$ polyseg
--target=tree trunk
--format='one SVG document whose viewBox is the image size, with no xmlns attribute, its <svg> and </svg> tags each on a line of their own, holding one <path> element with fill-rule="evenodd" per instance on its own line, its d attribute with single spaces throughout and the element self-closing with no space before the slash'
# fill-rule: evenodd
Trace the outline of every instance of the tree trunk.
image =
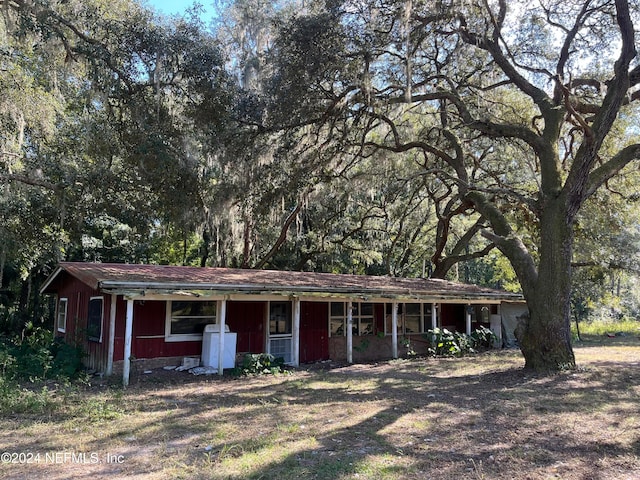
<svg viewBox="0 0 640 480">
<path fill-rule="evenodd" d="M 575 359 L 571 344 L 570 321 L 571 265 L 573 238 L 573 227 L 568 214 L 565 198 L 558 198 L 546 205 L 541 220 L 540 260 L 537 280 L 529 291 L 524 292 L 529 312 L 529 318 L 517 328 L 516 333 L 525 361 L 525 368 L 537 371 L 557 371 L 575 368 Z"/>
</svg>

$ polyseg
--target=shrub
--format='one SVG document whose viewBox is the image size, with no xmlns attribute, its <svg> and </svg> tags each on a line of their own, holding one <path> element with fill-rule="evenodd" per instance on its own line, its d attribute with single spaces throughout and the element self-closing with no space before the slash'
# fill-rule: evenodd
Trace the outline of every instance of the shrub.
<svg viewBox="0 0 640 480">
<path fill-rule="evenodd" d="M 473 349 L 477 351 L 483 351 L 491 349 L 498 340 L 497 336 L 495 335 L 493 331 L 483 326 L 471 333 L 469 337 Z"/>
<path fill-rule="evenodd" d="M 482 327 L 467 335 L 464 333 L 452 332 L 447 329 L 436 328 L 428 331 L 427 336 L 430 342 L 429 353 L 434 356 L 460 356 L 492 348 L 494 342 L 497 338 L 491 330 L 484 327 Z"/>
<path fill-rule="evenodd" d="M 67 344 L 61 339 L 54 338 L 51 332 L 42 328 L 36 328 L 21 337 L 5 338 L 0 341 L 0 374 L 6 379 L 24 379 L 32 381 L 50 378 L 74 378 L 82 369 L 82 359 L 84 355 L 80 347 Z"/>
<path fill-rule="evenodd" d="M 245 376 L 282 373 L 284 370 L 284 359 L 280 357 L 274 357 L 273 355 L 265 353 L 261 353 L 259 354 L 245 354 L 243 361 L 241 366 L 235 369 L 235 373 L 239 375 Z"/>
<path fill-rule="evenodd" d="M 436 329 L 428 330 L 427 334 L 431 345 L 427 351 L 434 356 L 457 356 L 461 354 L 461 351 L 458 339 L 459 334 L 450 331 L 447 329 L 434 328 Z"/>
</svg>

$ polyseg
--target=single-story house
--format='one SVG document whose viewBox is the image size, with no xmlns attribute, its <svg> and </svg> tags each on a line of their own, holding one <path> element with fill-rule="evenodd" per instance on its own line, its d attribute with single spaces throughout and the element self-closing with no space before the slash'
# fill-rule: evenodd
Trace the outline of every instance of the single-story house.
<svg viewBox="0 0 640 480">
<path fill-rule="evenodd" d="M 124 385 L 128 384 L 132 360 L 161 358 L 167 361 L 192 356 L 202 356 L 202 363 L 216 367 L 221 375 L 223 369 L 234 365 L 236 356 L 245 353 L 271 353 L 292 366 L 326 360 L 354 362 L 397 357 L 409 348 L 419 353 L 427 351 L 428 343 L 424 334 L 431 328 L 440 327 L 468 333 L 482 325 L 491 328 L 498 337 L 502 337 L 501 304 L 523 302 L 520 295 L 476 286 L 434 279 L 406 278 L 302 272 L 156 265 L 82 263 L 64 262 L 60 264 L 43 285 L 40 293 L 56 295 L 55 333 L 69 342 L 82 344 L 87 353 L 86 366 L 111 376 L 115 368 L 122 370 Z"/>
</svg>

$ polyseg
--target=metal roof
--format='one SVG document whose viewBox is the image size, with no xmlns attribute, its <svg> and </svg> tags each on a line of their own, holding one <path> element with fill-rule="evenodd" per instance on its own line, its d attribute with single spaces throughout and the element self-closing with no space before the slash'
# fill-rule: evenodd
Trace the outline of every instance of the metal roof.
<svg viewBox="0 0 640 480">
<path fill-rule="evenodd" d="M 410 278 L 306 272 L 157 265 L 62 262 L 41 288 L 41 293 L 56 293 L 56 281 L 63 272 L 72 276 L 89 286 L 100 291 L 125 295 L 164 294 L 175 292 L 221 294 L 264 294 L 339 297 L 411 298 L 448 299 L 521 300 L 521 295 L 474 285 L 457 283 L 436 279 Z"/>
</svg>

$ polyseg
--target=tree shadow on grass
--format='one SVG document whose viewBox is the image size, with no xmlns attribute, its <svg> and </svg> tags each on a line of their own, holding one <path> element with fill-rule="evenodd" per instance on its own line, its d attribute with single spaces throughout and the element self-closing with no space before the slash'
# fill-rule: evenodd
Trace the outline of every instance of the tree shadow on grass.
<svg viewBox="0 0 640 480">
<path fill-rule="evenodd" d="M 420 359 L 413 362 L 339 368 L 327 371 L 298 372 L 289 377 L 232 381 L 215 379 L 190 380 L 184 384 L 143 386 L 120 393 L 113 401 L 123 402 L 124 417 L 96 422 L 96 428 L 105 425 L 105 435 L 97 435 L 83 447 L 91 451 L 114 450 L 128 453 L 128 474 L 166 476 L 177 467 L 178 477 L 244 479 L 427 478 L 543 478 L 559 474 L 560 478 L 612 478 L 610 473 L 620 469 L 640 474 L 638 462 L 638 389 L 640 373 L 617 363 L 550 376 L 537 376 L 512 367 L 481 373 L 447 374 L 447 367 L 457 364 Z M 54 448 L 44 440 L 20 438 L 17 447 L 22 451 Z"/>
</svg>

